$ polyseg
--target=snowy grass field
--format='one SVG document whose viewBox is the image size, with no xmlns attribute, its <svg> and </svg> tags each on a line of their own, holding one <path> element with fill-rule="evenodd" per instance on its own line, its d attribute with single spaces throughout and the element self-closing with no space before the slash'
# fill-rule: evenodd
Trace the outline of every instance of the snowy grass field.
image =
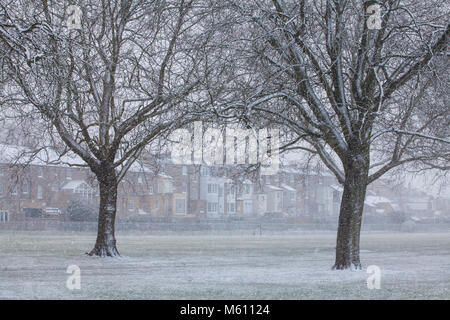
<svg viewBox="0 0 450 320">
<path fill-rule="evenodd" d="M 0 299 L 450 299 L 450 233 L 398 233 L 366 232 L 362 234 L 361 255 L 363 266 L 376 265 L 381 269 L 381 289 L 368 289 L 366 282 L 370 275 L 365 271 L 331 271 L 334 260 L 335 232 L 310 232 L 260 235 L 225 234 L 217 235 L 172 235 L 118 234 L 118 248 L 123 257 L 118 258 L 92 258 L 83 254 L 93 246 L 95 235 L 86 233 L 14 232 L 2 230 L 0 234 Z M 69 276 L 65 269 L 74 263 L 81 268 L 81 289 L 71 291 L 65 286 Z"/>
</svg>

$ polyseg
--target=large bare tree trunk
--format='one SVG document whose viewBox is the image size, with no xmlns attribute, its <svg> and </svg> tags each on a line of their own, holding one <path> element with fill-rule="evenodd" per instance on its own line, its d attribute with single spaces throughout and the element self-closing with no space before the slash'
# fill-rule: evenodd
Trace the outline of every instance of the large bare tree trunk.
<svg viewBox="0 0 450 320">
<path fill-rule="evenodd" d="M 116 246 L 115 231 L 116 204 L 117 202 L 117 188 L 118 186 L 116 174 L 114 169 L 103 168 L 102 172 L 96 175 L 99 183 L 100 193 L 100 199 L 98 223 L 98 228 L 97 239 L 94 247 L 89 254 L 92 256 L 118 256 L 119 254 Z"/>
<path fill-rule="evenodd" d="M 345 178 L 344 187 L 340 210 L 336 248 L 336 259 L 333 268 L 339 270 L 351 268 L 354 269 L 361 269 L 360 256 L 360 235 L 362 216 L 368 178 L 368 154 L 354 156 L 348 161 L 345 170 Z"/>
</svg>

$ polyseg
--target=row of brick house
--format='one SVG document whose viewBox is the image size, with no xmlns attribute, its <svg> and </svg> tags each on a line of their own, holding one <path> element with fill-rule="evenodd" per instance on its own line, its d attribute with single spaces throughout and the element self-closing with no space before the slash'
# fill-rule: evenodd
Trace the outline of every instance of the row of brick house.
<svg viewBox="0 0 450 320">
<path fill-rule="evenodd" d="M 31 163 L 24 167 L 2 163 L 0 167 L 0 214 L 0 222 L 4 222 L 39 218 L 46 219 L 60 219 L 64 211 L 72 201 L 80 201 L 84 204 L 93 208 L 98 208 L 99 198 L 99 193 L 92 175 L 88 169 L 59 165 L 51 165 Z M 155 217 L 169 217 L 173 215 L 186 215 L 186 194 L 182 192 L 178 193 L 174 186 L 172 177 L 162 174 L 155 175 L 144 167 L 134 166 L 129 172 L 123 181 L 119 184 L 117 206 L 119 217 L 142 215 L 151 215 Z"/>
<path fill-rule="evenodd" d="M 341 193 L 334 177 L 330 175 L 306 173 L 293 167 L 280 169 L 276 175 L 270 175 L 253 178 L 247 177 L 239 172 L 238 168 L 231 166 L 215 166 L 193 165 L 187 166 L 173 165 L 168 162 L 163 165 L 164 170 L 173 177 L 176 185 L 186 192 L 187 206 L 187 214 L 211 218 L 221 218 L 231 216 L 300 216 L 304 218 L 310 217 L 337 216 Z"/>
<path fill-rule="evenodd" d="M 304 221 L 336 220 L 339 210 L 342 188 L 331 174 L 307 172 L 294 166 L 281 167 L 276 175 L 261 176 L 256 178 L 242 175 L 236 167 L 193 165 L 175 165 L 166 160 L 156 169 L 152 170 L 139 162 L 133 165 L 119 185 L 117 209 L 118 219 L 135 217 L 164 219 L 181 218 L 206 218 L 253 217 L 259 216 L 280 217 L 286 216 L 297 217 Z M 20 147 L 0 145 L 0 224 L 15 220 L 40 219 L 60 219 L 71 201 L 80 200 L 93 208 L 98 208 L 98 190 L 94 176 L 87 168 L 74 166 L 83 162 L 70 158 L 72 166 L 55 164 L 36 158 L 26 164 L 14 161 L 8 155 L 15 155 Z M 400 210 L 412 211 L 415 206 L 425 211 L 431 208 L 440 208 L 445 211 L 445 205 L 429 206 L 428 200 L 398 201 L 392 197 L 392 189 L 381 181 L 373 184 L 367 194 L 365 210 L 368 216 L 384 216 Z"/>
<path fill-rule="evenodd" d="M 277 175 L 261 177 L 255 180 L 236 175 L 236 169 L 217 166 L 189 165 L 191 166 L 176 165 L 166 162 L 156 171 L 138 163 L 134 164 L 119 185 L 117 209 L 119 218 L 139 216 L 156 218 L 193 217 L 221 218 L 235 216 L 289 215 L 294 216 L 330 216 L 337 215 L 337 205 L 340 199 L 339 191 L 332 188 L 336 185 L 334 178 L 328 175 L 307 174 L 293 168 L 282 168 Z M 80 160 L 70 158 L 71 165 L 53 164 L 36 157 L 26 163 L 18 163 L 11 155 L 17 156 L 21 148 L 7 145 L 0 145 L 0 222 L 39 218 L 55 219 L 59 218 L 72 200 L 80 200 L 94 208 L 98 206 L 98 191 L 94 177 L 88 168 L 73 166 L 83 164 Z"/>
</svg>

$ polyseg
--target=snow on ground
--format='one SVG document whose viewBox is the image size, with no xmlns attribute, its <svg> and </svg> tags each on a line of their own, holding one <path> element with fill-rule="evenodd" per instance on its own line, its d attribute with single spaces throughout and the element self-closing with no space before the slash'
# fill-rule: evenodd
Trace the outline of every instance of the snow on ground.
<svg viewBox="0 0 450 320">
<path fill-rule="evenodd" d="M 366 282 L 369 275 L 364 271 L 331 271 L 334 259 L 335 233 L 327 232 L 256 235 L 231 234 L 227 235 L 170 235 L 118 234 L 118 248 L 123 256 L 119 258 L 93 258 L 82 254 L 92 248 L 96 235 L 85 233 L 65 233 L 0 231 L 0 299 L 266 299 L 450 299 L 450 233 L 395 233 L 367 232 L 362 235 L 362 262 L 364 266 L 375 265 L 381 267 L 381 289 L 368 290 Z M 67 266 L 77 264 L 81 270 L 81 290 L 68 290 L 65 284 L 69 276 L 66 272 Z"/>
</svg>

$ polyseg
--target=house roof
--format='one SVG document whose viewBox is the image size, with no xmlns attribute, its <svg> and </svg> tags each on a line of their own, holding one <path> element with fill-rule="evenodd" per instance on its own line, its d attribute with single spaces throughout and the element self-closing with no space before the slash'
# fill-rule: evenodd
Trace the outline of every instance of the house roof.
<svg viewBox="0 0 450 320">
<path fill-rule="evenodd" d="M 37 152 L 34 151 L 29 148 L 23 146 L 0 144 L 0 163 L 9 164 L 15 163 L 20 164 L 27 164 L 44 166 L 65 167 L 69 167 L 75 165 L 84 166 L 87 164 L 80 157 L 72 152 L 68 152 L 62 156 L 55 150 L 50 148 L 43 149 Z M 128 170 L 128 172 L 149 173 L 153 173 L 153 171 L 138 161 L 135 161 Z"/>
<path fill-rule="evenodd" d="M 272 185 L 267 185 L 264 187 L 268 187 L 266 188 L 276 191 L 282 191 L 284 190 L 280 188 Z"/>
<path fill-rule="evenodd" d="M 285 189 L 285 190 L 293 192 L 296 192 L 296 190 L 290 186 L 286 184 L 282 183 L 284 184 L 281 184 L 281 188 Z"/>
<path fill-rule="evenodd" d="M 62 188 L 64 190 L 73 190 L 84 184 L 85 185 L 90 188 L 93 189 L 92 187 L 83 180 L 73 180 L 65 184 Z"/>
<path fill-rule="evenodd" d="M 173 179 L 173 177 L 169 175 L 165 174 L 167 173 L 162 172 L 158 174 L 159 177 L 167 179 Z"/>
<path fill-rule="evenodd" d="M 37 151 L 34 151 L 27 147 L 21 146 L 0 144 L 0 163 L 4 163 L 9 164 L 13 163 L 38 165 L 47 166 L 69 167 L 71 165 L 85 165 L 85 162 L 78 156 L 72 153 L 68 153 L 64 155 L 60 155 L 56 150 L 48 148 Z"/>
<path fill-rule="evenodd" d="M 330 187 L 334 190 L 339 192 L 343 192 L 343 188 L 339 185 L 333 184 L 335 185 L 330 185 Z"/>
<path fill-rule="evenodd" d="M 368 195 L 365 200 L 365 204 L 369 206 L 377 206 L 378 204 L 385 203 L 393 204 L 393 201 L 385 197 L 380 196 L 376 196 Z"/>
<path fill-rule="evenodd" d="M 154 171 L 144 165 L 139 161 L 136 161 L 129 167 L 128 172 L 141 173 L 147 173 L 152 174 L 153 172 Z"/>
<path fill-rule="evenodd" d="M 334 173 L 333 175 L 329 170 L 324 169 L 319 171 L 311 169 L 304 168 L 300 168 L 295 166 L 289 165 L 285 166 L 283 166 L 278 169 L 279 172 L 289 173 L 294 174 L 298 174 L 310 176 L 317 176 L 334 177 Z"/>
</svg>

